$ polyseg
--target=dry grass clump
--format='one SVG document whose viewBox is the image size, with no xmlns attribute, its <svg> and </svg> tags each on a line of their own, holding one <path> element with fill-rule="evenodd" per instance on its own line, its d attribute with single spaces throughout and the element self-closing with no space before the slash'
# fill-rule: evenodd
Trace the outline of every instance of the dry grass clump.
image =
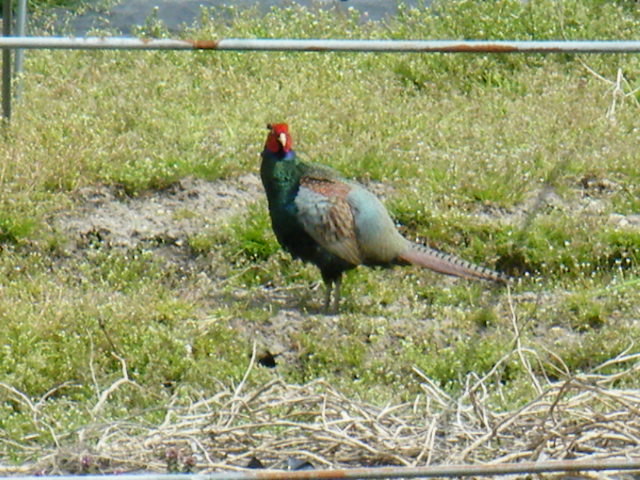
<svg viewBox="0 0 640 480">
<path fill-rule="evenodd" d="M 252 361 L 242 382 L 235 388 L 224 388 L 212 396 L 185 405 L 168 407 L 164 421 L 152 427 L 133 420 L 91 425 L 78 431 L 58 449 L 46 452 L 31 466 L 21 468 L 20 472 L 74 473 L 140 471 L 192 471 L 205 472 L 241 469 L 257 459 L 268 468 L 286 468 L 291 458 L 306 461 L 319 468 L 389 465 L 411 466 L 462 463 L 500 463 L 528 461 L 632 457 L 640 455 L 640 390 L 622 387 L 640 371 L 640 353 L 619 356 L 587 373 L 542 385 L 540 379 L 531 379 L 541 388 L 538 397 L 514 411 L 494 411 L 487 387 L 496 379 L 493 372 L 482 378 L 469 376 L 466 390 L 455 400 L 424 377 L 423 392 L 410 403 L 376 406 L 349 398 L 321 378 L 304 385 L 291 385 L 277 378 L 255 389 L 245 389 L 245 382 L 254 365 Z M 627 369 L 615 374 L 605 374 L 612 366 L 628 365 Z M 114 384 L 102 397 L 111 394 L 119 385 Z"/>
</svg>

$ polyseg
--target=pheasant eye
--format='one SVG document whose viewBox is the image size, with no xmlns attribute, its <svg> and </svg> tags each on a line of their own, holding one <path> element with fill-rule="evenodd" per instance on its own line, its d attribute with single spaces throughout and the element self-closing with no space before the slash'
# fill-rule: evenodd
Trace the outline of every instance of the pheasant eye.
<svg viewBox="0 0 640 480">
<path fill-rule="evenodd" d="M 268 130 L 273 130 L 273 128 L 272 124 L 267 124 L 266 127 Z"/>
</svg>

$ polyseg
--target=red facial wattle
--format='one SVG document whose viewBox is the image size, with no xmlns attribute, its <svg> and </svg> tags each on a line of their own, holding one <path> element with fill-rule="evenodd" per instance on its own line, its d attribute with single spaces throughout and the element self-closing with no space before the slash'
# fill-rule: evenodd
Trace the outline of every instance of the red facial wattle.
<svg viewBox="0 0 640 480">
<path fill-rule="evenodd" d="M 274 153 L 282 152 L 287 153 L 291 151 L 292 147 L 292 141 L 287 124 L 282 123 L 280 124 L 275 124 L 269 125 L 270 131 L 268 135 L 265 147 L 268 150 Z"/>
</svg>

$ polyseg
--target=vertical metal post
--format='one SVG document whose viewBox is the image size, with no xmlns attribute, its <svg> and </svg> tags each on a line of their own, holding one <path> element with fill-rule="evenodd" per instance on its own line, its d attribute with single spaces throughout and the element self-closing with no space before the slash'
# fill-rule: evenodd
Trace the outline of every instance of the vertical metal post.
<svg viewBox="0 0 640 480">
<path fill-rule="evenodd" d="M 11 116 L 11 48 L 4 48 L 2 58 L 2 98 L 3 116 L 5 121 L 8 122 Z M 3 36 L 11 36 L 11 0 L 3 0 Z"/>
<path fill-rule="evenodd" d="M 16 36 L 24 37 L 26 33 L 27 2 L 27 0 L 18 0 L 16 20 Z M 15 54 L 15 74 L 18 75 L 22 72 L 24 59 L 24 49 L 16 49 Z"/>
</svg>

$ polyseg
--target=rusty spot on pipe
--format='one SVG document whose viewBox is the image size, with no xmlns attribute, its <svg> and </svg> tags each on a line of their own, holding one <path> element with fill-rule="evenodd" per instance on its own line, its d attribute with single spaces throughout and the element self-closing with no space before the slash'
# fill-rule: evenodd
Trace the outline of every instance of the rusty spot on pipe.
<svg viewBox="0 0 640 480">
<path fill-rule="evenodd" d="M 279 472 L 273 471 L 255 472 L 258 479 L 263 478 L 270 480 L 289 480 L 293 478 L 297 480 L 311 480 L 322 479 L 326 480 L 335 479 L 344 479 L 347 475 L 345 470 L 338 469 L 336 470 L 300 470 L 292 472 L 290 471 L 285 471 Z"/>
<path fill-rule="evenodd" d="M 192 45 L 194 49 L 217 49 L 218 47 L 219 41 L 217 40 L 185 40 L 188 42 Z"/>
</svg>

